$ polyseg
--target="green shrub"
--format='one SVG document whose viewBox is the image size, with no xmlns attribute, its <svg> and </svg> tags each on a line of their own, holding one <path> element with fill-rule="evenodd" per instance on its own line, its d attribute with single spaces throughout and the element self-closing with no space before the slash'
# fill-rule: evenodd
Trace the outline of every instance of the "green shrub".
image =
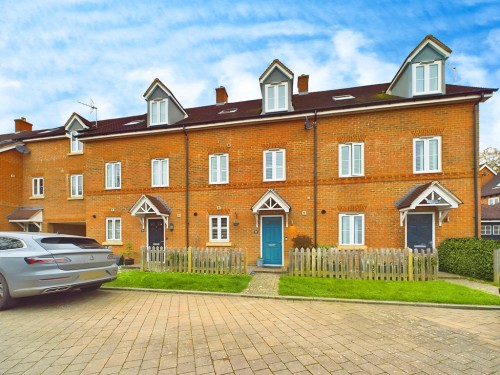
<svg viewBox="0 0 500 375">
<path fill-rule="evenodd" d="M 493 253 L 495 249 L 500 249 L 500 241 L 487 239 L 467 238 L 454 238 L 445 240 L 438 246 L 439 268 L 442 271 L 483 280 L 493 281 Z"/>
</svg>

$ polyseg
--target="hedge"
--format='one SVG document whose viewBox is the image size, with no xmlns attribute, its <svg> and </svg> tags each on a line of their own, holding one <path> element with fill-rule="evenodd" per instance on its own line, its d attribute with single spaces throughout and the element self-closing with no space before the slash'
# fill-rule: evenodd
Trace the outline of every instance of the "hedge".
<svg viewBox="0 0 500 375">
<path fill-rule="evenodd" d="M 439 261 L 439 269 L 442 271 L 488 281 L 493 281 L 493 251 L 500 248 L 500 241 L 496 240 L 471 238 L 453 238 L 444 240 L 438 247 Z"/>
</svg>

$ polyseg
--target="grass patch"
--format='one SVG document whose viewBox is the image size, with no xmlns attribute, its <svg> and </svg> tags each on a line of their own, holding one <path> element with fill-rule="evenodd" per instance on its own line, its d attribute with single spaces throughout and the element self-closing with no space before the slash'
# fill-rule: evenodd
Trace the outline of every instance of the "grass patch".
<svg viewBox="0 0 500 375">
<path fill-rule="evenodd" d="M 279 287 L 279 295 L 336 298 L 393 301 L 416 302 L 479 305 L 500 305 L 500 298 L 482 291 L 472 289 L 459 285 L 448 283 L 442 280 L 422 282 L 409 282 L 387 281 L 329 279 L 286 276 L 281 276 Z"/>
<path fill-rule="evenodd" d="M 146 272 L 134 270 L 119 273 L 118 277 L 115 281 L 105 284 L 106 286 L 117 287 L 142 288 L 180 290 L 205 291 L 217 292 L 238 293 L 244 290 L 252 277 L 248 275 L 227 275 L 205 274 L 169 273 L 164 273 Z"/>
</svg>

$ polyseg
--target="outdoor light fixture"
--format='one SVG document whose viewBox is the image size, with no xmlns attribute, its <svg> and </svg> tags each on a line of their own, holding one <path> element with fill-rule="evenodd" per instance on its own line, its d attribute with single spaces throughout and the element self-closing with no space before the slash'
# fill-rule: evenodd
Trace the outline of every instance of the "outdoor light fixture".
<svg viewBox="0 0 500 375">
<path fill-rule="evenodd" d="M 174 224 L 172 223 L 170 223 L 169 225 L 169 229 L 172 233 L 174 229 Z"/>
</svg>

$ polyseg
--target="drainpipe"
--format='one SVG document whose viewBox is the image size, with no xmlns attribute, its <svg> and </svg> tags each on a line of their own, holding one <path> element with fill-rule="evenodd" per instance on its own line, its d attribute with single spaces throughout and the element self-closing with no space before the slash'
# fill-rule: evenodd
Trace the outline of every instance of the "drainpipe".
<svg viewBox="0 0 500 375">
<path fill-rule="evenodd" d="M 478 187 L 478 123 L 477 119 L 479 102 L 474 104 L 473 113 L 473 136 L 474 148 L 473 146 L 474 152 L 474 191 L 475 213 L 475 222 L 474 226 L 475 232 L 475 237 L 478 238 L 479 236 L 479 229 L 478 225 L 479 217 L 479 210 Z M 481 93 L 481 101 L 483 98 L 485 94 Z"/>
<path fill-rule="evenodd" d="M 317 183 L 317 110 L 315 110 L 313 128 L 313 136 L 314 140 L 313 149 L 313 159 L 314 167 L 313 165 L 314 183 L 314 198 L 313 196 L 314 204 L 313 220 L 314 222 L 314 246 L 317 247 L 317 192 L 318 188 Z"/>
<path fill-rule="evenodd" d="M 186 239 L 186 247 L 189 247 L 189 140 L 187 132 L 183 124 L 183 132 L 185 136 L 185 182 L 186 186 L 185 193 L 185 223 L 186 233 L 185 231 Z"/>
</svg>

